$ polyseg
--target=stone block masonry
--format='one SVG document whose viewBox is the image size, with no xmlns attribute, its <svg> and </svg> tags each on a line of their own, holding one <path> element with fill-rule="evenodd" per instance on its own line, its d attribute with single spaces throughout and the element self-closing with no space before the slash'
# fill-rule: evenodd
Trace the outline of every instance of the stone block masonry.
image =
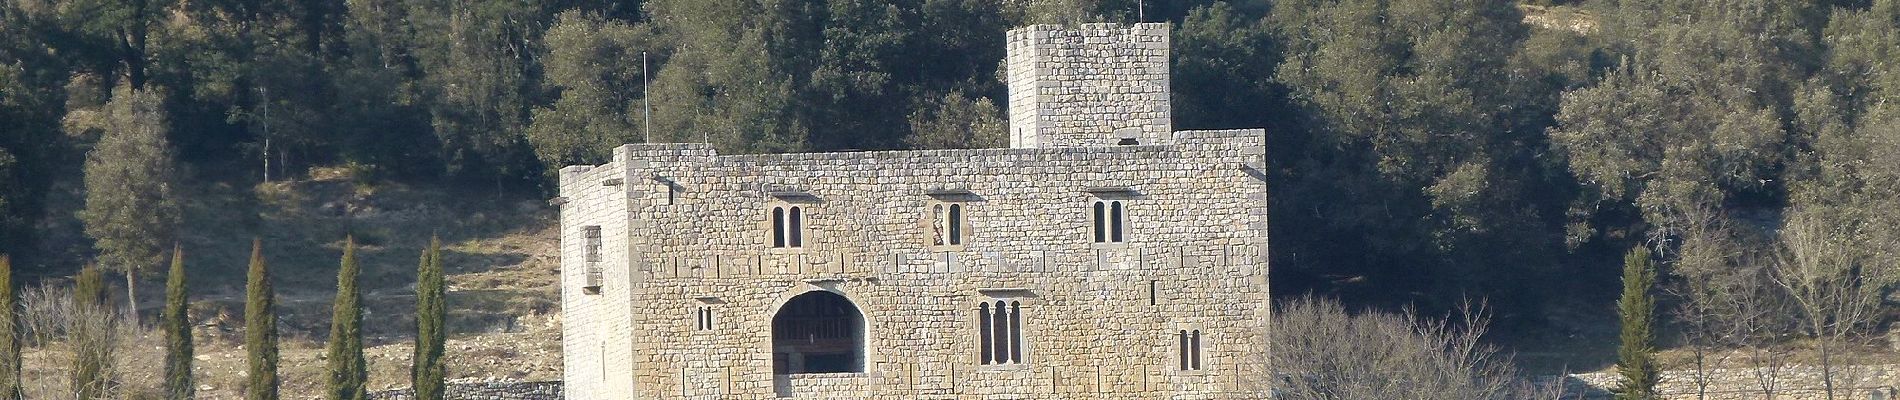
<svg viewBox="0 0 1900 400">
<path fill-rule="evenodd" d="M 444 394 L 445 400 L 559 400 L 563 398 L 562 383 L 558 382 L 481 382 L 449 383 Z M 397 389 L 369 393 L 368 398 L 374 400 L 415 400 L 414 391 L 410 389 Z"/>
<path fill-rule="evenodd" d="M 1035 25 L 1009 32 L 1005 67 L 1009 84 L 1008 98 L 1012 148 L 1091 146 L 1113 146 L 1128 138 L 1138 144 L 1165 144 L 1172 134 L 1170 96 L 1168 23 L 1145 23 L 1128 26 L 1106 23 L 1070 28 L 1054 25 Z"/>
<path fill-rule="evenodd" d="M 567 166 L 561 172 L 563 342 L 565 395 L 569 399 L 1264 399 L 1269 375 L 1265 360 L 1269 306 L 1264 130 L 1170 132 L 1166 121 L 1166 24 L 1093 25 L 1071 30 L 1046 25 L 1011 32 L 1011 61 L 1015 62 L 1018 38 L 1040 38 L 1058 75 L 1028 80 L 1052 90 L 1034 108 L 1058 113 L 1013 117 L 1073 122 L 1050 125 L 1031 147 L 720 156 L 707 144 L 626 144 L 601 166 Z M 1064 90 L 1097 90 L 1097 83 L 1138 82 L 1112 92 L 1160 94 L 1099 98 Z M 1065 58 L 1110 58 L 1091 67 L 1062 67 Z M 1115 66 L 1125 49 L 1142 55 L 1137 67 Z M 1040 79 L 1094 79 L 1087 84 L 1043 84 Z M 1139 128 L 1133 145 L 1115 131 L 1124 126 Z"/>
</svg>

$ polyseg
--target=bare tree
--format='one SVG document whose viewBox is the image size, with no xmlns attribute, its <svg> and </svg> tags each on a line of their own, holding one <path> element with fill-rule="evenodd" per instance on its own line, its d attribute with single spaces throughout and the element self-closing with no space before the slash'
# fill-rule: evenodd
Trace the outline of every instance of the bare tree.
<svg viewBox="0 0 1900 400">
<path fill-rule="evenodd" d="M 1785 371 L 1788 353 L 1784 343 L 1793 330 L 1790 304 L 1784 291 L 1772 282 L 1766 263 L 1773 258 L 1760 250 L 1768 241 L 1731 228 L 1726 216 L 1711 211 L 1690 216 L 1691 223 L 1679 230 L 1670 270 L 1677 278 L 1669 290 L 1678 300 L 1675 315 L 1685 341 L 1692 353 L 1690 376 L 1700 398 L 1706 398 L 1714 377 L 1714 370 L 1726 365 L 1739 353 L 1753 369 L 1753 379 L 1764 398 L 1772 399 L 1779 389 L 1779 378 Z"/>
<path fill-rule="evenodd" d="M 42 357 L 40 367 L 27 369 L 41 372 L 27 378 L 35 382 L 27 386 L 27 397 L 53 399 L 83 399 L 103 396 L 110 391 L 112 382 L 110 370 L 114 360 L 111 339 L 116 317 L 110 308 L 77 301 L 69 290 L 43 285 L 25 290 L 22 297 L 23 319 L 28 345 L 39 349 L 41 354 L 59 355 L 55 357 Z M 88 363 L 98 363 L 101 368 L 93 373 L 86 373 L 75 367 Z M 56 370 L 63 372 L 58 374 L 46 373 Z"/>
<path fill-rule="evenodd" d="M 1790 210 L 1780 233 L 1781 255 L 1774 265 L 1774 281 L 1784 288 L 1799 311 L 1797 315 L 1802 333 L 1813 339 L 1819 352 L 1823 385 L 1831 400 L 1841 371 L 1837 364 L 1838 352 L 1853 340 L 1870 332 L 1882 319 L 1882 304 L 1886 294 L 1900 284 L 1900 276 L 1892 250 L 1894 245 L 1869 232 L 1864 219 L 1847 210 L 1820 207 Z"/>
<path fill-rule="evenodd" d="M 1429 400 L 1440 399 L 1558 399 L 1556 390 L 1537 388 L 1519 377 L 1508 356 L 1479 341 L 1488 322 L 1481 309 L 1469 307 L 1458 318 L 1432 319 L 1416 317 L 1412 312 L 1394 313 L 1371 311 L 1353 315 L 1335 301 L 1311 298 L 1288 300 L 1274 315 L 1272 348 L 1268 357 L 1281 376 L 1276 395 L 1279 399 L 1375 399 L 1398 398 Z"/>
</svg>

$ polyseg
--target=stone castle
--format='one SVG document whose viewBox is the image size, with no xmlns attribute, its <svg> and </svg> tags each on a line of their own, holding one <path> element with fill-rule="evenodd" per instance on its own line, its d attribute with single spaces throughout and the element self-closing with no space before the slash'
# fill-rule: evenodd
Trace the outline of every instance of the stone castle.
<svg viewBox="0 0 1900 400">
<path fill-rule="evenodd" d="M 565 167 L 560 173 L 564 379 L 567 399 L 1264 399 L 1269 305 L 1264 130 L 1172 131 L 1167 24 L 1145 23 L 1132 25 L 1032 26 L 1007 33 L 1010 148 L 789 154 L 719 155 L 708 144 L 638 144 L 618 147 L 607 165 Z"/>
</svg>

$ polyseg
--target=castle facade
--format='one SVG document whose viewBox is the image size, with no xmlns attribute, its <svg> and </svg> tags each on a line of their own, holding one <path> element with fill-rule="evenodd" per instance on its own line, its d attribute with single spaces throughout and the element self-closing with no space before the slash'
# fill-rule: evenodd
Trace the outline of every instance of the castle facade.
<svg viewBox="0 0 1900 400">
<path fill-rule="evenodd" d="M 640 144 L 618 147 L 607 165 L 565 167 L 560 174 L 564 380 L 568 399 L 1264 399 L 1269 310 L 1264 130 L 1173 131 L 1170 118 L 1167 24 L 1030 26 L 1008 33 L 1010 148 L 786 154 L 719 155 L 708 144 Z"/>
</svg>

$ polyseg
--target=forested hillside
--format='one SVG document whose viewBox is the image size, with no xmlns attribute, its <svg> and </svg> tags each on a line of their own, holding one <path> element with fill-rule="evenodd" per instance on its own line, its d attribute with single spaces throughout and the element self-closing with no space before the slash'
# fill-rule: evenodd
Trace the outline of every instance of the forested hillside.
<svg viewBox="0 0 1900 400">
<path fill-rule="evenodd" d="M 91 260 L 120 271 L 154 271 L 192 213 L 177 210 L 198 187 L 243 194 L 261 183 L 302 178 L 315 167 L 344 166 L 366 186 L 386 182 L 454 184 L 514 198 L 546 198 L 558 165 L 602 162 L 617 143 L 653 142 L 709 141 L 724 153 L 1004 146 L 1003 32 L 1021 24 L 1143 20 L 1173 22 L 1174 123 L 1177 129 L 1268 127 L 1274 291 L 1281 294 L 1322 293 L 1360 304 L 1445 309 L 1465 298 L 1488 298 L 1504 323 L 1541 326 L 1552 307 L 1608 312 L 1624 251 L 1641 245 L 1659 251 L 1673 321 L 1732 314 L 1738 298 L 1784 298 L 1810 325 L 1787 322 L 1791 333 L 1862 335 L 1886 319 L 1878 298 L 1900 282 L 1900 0 L 1614 0 L 1525 4 L 1512 0 L 1268 1 L 1004 0 L 3 0 L 0 11 L 0 246 L 26 275 L 65 276 Z M 1869 303 L 1872 313 L 1824 309 L 1816 304 Z M 260 213 L 252 200 L 221 208 L 232 214 Z"/>
</svg>

